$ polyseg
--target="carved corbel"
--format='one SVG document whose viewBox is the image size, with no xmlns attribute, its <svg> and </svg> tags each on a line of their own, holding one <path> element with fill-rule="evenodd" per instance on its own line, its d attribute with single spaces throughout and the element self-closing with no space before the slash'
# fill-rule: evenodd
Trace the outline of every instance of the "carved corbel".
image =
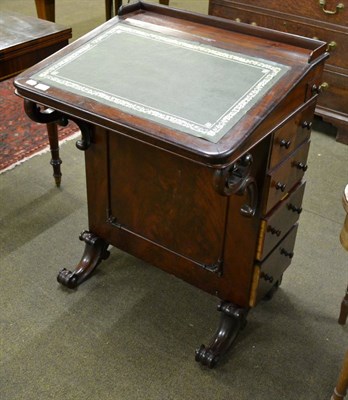
<svg viewBox="0 0 348 400">
<path fill-rule="evenodd" d="M 24 109 L 29 118 L 35 122 L 47 124 L 52 123 L 56 123 L 63 126 L 67 125 L 67 119 L 64 115 L 57 111 L 55 111 L 49 108 L 44 108 L 29 100 L 25 99 L 24 102 Z"/>
<path fill-rule="evenodd" d="M 244 195 L 246 191 L 249 199 L 248 204 L 243 205 L 240 210 L 242 215 L 248 217 L 253 217 L 256 212 L 258 197 L 258 192 L 255 179 L 250 175 L 253 158 L 250 153 L 246 153 L 233 164 L 225 168 L 216 171 L 214 178 L 214 186 L 216 191 L 223 196 L 229 196 L 233 194 L 240 195 Z"/>
<path fill-rule="evenodd" d="M 57 123 L 58 125 L 65 126 L 68 124 L 68 117 L 61 113 L 57 111 L 47 108 L 42 107 L 35 103 L 29 100 L 24 100 L 24 107 L 25 111 L 29 118 L 35 122 L 47 124 L 52 123 Z M 70 118 L 79 128 L 81 132 L 81 139 L 76 142 L 76 147 L 80 150 L 84 151 L 88 149 L 92 141 L 93 130 L 90 124 L 84 121 L 74 118 Z"/>
<path fill-rule="evenodd" d="M 232 303 L 222 301 L 218 307 L 218 309 L 221 313 L 220 323 L 208 346 L 202 345 L 196 350 L 195 356 L 195 360 L 205 366 L 212 368 L 217 364 L 221 357 L 225 355 L 229 349 L 233 344 L 239 333 L 246 325 L 247 320 L 246 319 L 248 311 L 247 309 L 241 308 Z"/>
<path fill-rule="evenodd" d="M 88 149 L 90 146 L 92 141 L 93 131 L 92 126 L 88 123 L 84 121 L 80 120 L 72 119 L 72 121 L 76 123 L 79 128 L 81 132 L 81 139 L 76 142 L 76 147 L 80 150 L 84 151 Z"/>
</svg>

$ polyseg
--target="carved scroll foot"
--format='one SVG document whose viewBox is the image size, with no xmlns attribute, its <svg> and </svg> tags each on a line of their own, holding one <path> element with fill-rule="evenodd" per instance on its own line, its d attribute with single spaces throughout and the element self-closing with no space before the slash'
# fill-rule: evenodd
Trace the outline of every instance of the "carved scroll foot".
<svg viewBox="0 0 348 400">
<path fill-rule="evenodd" d="M 107 249 L 108 245 L 105 241 L 92 233 L 87 231 L 83 231 L 80 236 L 79 239 L 85 242 L 85 248 L 81 259 L 74 271 L 70 271 L 64 268 L 58 273 L 57 279 L 59 283 L 70 288 L 74 288 L 88 278 L 101 261 L 107 259 L 110 253 Z"/>
<path fill-rule="evenodd" d="M 223 302 L 218 306 L 218 310 L 222 312 L 219 326 L 208 346 L 202 345 L 196 351 L 195 360 L 203 365 L 213 368 L 224 354 L 227 352 L 235 340 L 240 330 L 244 328 L 246 324 L 246 316 L 247 312 L 245 309 L 239 308 L 233 304 L 228 302 Z"/>
</svg>

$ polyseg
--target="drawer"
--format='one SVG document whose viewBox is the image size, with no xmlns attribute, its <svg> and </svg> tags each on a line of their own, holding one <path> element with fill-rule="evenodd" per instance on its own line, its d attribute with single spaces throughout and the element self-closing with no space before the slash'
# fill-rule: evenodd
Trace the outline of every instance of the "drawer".
<svg viewBox="0 0 348 400">
<path fill-rule="evenodd" d="M 276 30 L 304 36 L 311 38 L 316 38 L 328 43 L 328 50 L 330 53 L 330 57 L 327 63 L 333 65 L 344 68 L 347 67 L 348 41 L 348 30 L 344 27 L 335 27 L 332 29 L 325 26 L 321 26 L 317 21 L 309 21 L 309 23 L 302 23 L 297 20 L 288 19 L 288 16 L 281 14 L 267 14 L 267 10 L 264 12 L 258 12 L 253 10 L 236 7 L 237 8 L 228 8 L 228 12 L 226 17 L 244 23 L 256 25 Z M 281 2 L 281 8 L 285 2 Z M 346 11 L 348 12 L 348 2 Z"/>
<path fill-rule="evenodd" d="M 269 169 L 272 169 L 295 150 L 301 143 L 308 140 L 310 136 L 311 129 L 314 113 L 315 105 L 311 105 L 311 106 L 298 113 L 281 127 L 274 132 L 273 137 L 273 143 L 271 149 L 271 154 L 269 164 Z"/>
<path fill-rule="evenodd" d="M 281 278 L 284 272 L 290 264 L 294 253 L 294 249 L 298 225 L 296 224 L 288 234 L 262 263 L 256 265 L 255 267 L 249 303 L 251 307 L 255 306 L 258 302 L 264 298 L 265 296 Z"/>
<path fill-rule="evenodd" d="M 302 182 L 278 205 L 272 213 L 261 221 L 261 225 L 258 245 L 256 259 L 262 261 L 285 235 L 287 234 L 290 229 L 299 219 L 299 215 L 302 211 L 302 202 L 306 183 Z"/>
<path fill-rule="evenodd" d="M 348 116 L 348 108 L 347 104 L 348 94 L 348 70 L 344 70 L 345 73 L 342 73 L 328 70 L 324 70 L 323 81 L 327 82 L 329 86 L 328 90 L 323 91 L 318 98 L 318 103 L 317 114 L 320 115 L 320 108 L 329 109 L 342 113 L 342 120 L 344 120 L 343 116 L 344 114 L 346 119 Z"/>
<path fill-rule="evenodd" d="M 340 25 L 344 26 L 348 26 L 348 4 L 346 0 L 324 0 L 325 5 L 322 6 L 318 0 L 304 1 L 294 1 L 246 0 L 242 1 L 222 0 L 210 0 L 210 12 L 212 15 L 221 16 L 227 15 L 226 18 L 237 18 L 230 15 L 231 13 L 231 7 L 242 7 L 247 6 L 255 11 L 261 12 L 274 11 L 289 14 L 289 16 L 297 16 L 305 17 L 328 23 Z M 339 3 L 344 4 L 344 8 L 335 8 Z M 334 12 L 334 14 L 329 14 L 323 10 Z"/>
<path fill-rule="evenodd" d="M 262 209 L 263 211 L 263 215 L 265 215 L 280 201 L 287 196 L 290 191 L 302 178 L 307 168 L 307 163 L 306 165 L 310 142 L 308 141 L 304 143 L 292 154 L 275 169 L 272 171 L 267 173 L 265 188 L 265 198 Z"/>
</svg>

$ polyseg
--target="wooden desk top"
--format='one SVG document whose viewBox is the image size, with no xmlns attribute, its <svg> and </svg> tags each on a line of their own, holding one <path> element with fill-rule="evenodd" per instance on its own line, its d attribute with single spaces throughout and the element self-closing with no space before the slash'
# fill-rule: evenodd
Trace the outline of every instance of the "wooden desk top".
<svg viewBox="0 0 348 400">
<path fill-rule="evenodd" d="M 189 152 L 199 159 L 209 159 L 212 164 L 225 162 L 255 129 L 310 70 L 325 58 L 325 43 L 219 19 L 140 2 L 123 9 L 119 18 L 114 18 L 67 47 L 48 62 L 44 62 L 18 77 L 15 84 L 19 94 L 57 110 L 173 151 Z"/>
<path fill-rule="evenodd" d="M 52 86 L 88 98 L 130 114 L 194 136 L 201 137 L 214 143 L 218 142 L 242 117 L 254 105 L 291 69 L 284 65 L 230 51 L 218 49 L 210 44 L 177 38 L 169 28 L 166 34 L 156 32 L 156 25 L 129 19 L 125 22 L 121 21 L 111 28 L 42 71 L 32 76 L 32 80 L 47 88 Z"/>
</svg>

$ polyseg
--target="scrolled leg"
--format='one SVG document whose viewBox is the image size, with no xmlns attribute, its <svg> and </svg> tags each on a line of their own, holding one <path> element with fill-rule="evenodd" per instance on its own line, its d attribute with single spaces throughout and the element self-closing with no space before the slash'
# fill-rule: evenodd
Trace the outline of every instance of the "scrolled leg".
<svg viewBox="0 0 348 400">
<path fill-rule="evenodd" d="M 213 368 L 232 345 L 241 329 L 245 328 L 246 322 L 246 317 L 247 311 L 234 305 L 234 304 L 227 302 L 222 302 L 218 307 L 218 311 L 222 312 L 221 316 L 219 326 L 208 346 L 202 345 L 196 351 L 195 360 L 203 365 Z"/>
<path fill-rule="evenodd" d="M 58 282 L 67 287 L 74 288 L 88 278 L 101 261 L 107 259 L 110 253 L 107 249 L 108 245 L 105 241 L 92 233 L 87 231 L 81 233 L 79 239 L 85 242 L 85 247 L 84 252 L 80 261 L 76 266 L 75 270 L 71 271 L 64 268 L 59 271 L 57 278 Z"/>
</svg>

